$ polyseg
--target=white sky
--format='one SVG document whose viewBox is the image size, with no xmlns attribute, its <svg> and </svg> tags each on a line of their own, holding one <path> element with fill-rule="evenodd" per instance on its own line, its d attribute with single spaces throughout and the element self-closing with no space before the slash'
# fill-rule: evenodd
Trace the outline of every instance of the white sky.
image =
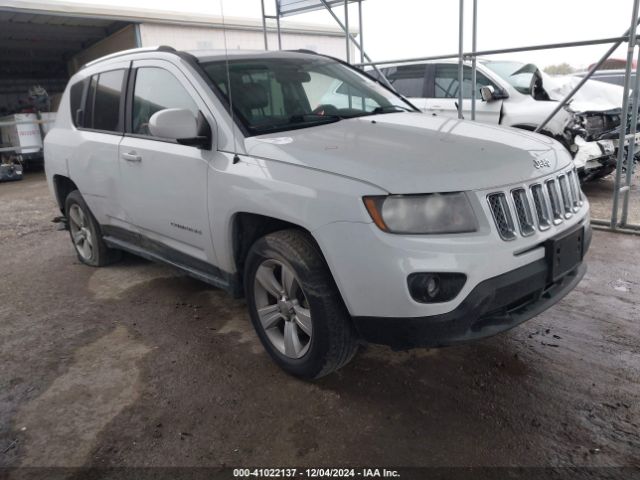
<svg viewBox="0 0 640 480">
<path fill-rule="evenodd" d="M 593 39 L 620 36 L 630 25 L 633 0 L 513 0 L 478 0 L 478 50 Z M 458 0 L 365 0 L 363 4 L 365 49 L 373 60 L 381 60 L 453 53 L 457 51 L 458 35 Z M 70 0 L 77 3 L 106 4 L 123 6 L 220 14 L 222 5 L 226 16 L 260 18 L 260 0 Z M 535 63 L 541 67 L 565 61 L 576 67 L 585 67 L 594 62 L 607 50 L 608 45 L 593 46 L 510 54 L 508 58 Z M 336 25 L 328 12 L 320 11 L 286 18 L 292 21 Z M 465 0 L 465 49 L 471 49 L 471 16 L 472 0 Z M 352 5 L 349 17 L 355 26 L 357 20 L 357 5 Z M 623 58 L 627 55 L 624 43 L 613 56 Z M 274 0 L 265 0 L 268 12 L 274 10 Z M 336 10 L 342 19 L 342 7 Z"/>
</svg>

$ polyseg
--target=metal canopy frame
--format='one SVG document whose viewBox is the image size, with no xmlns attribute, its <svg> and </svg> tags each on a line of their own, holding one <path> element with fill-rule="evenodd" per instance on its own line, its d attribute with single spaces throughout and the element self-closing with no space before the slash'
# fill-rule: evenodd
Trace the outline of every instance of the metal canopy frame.
<svg viewBox="0 0 640 480">
<path fill-rule="evenodd" d="M 478 0 L 472 0 L 472 52 L 464 52 L 463 44 L 464 36 L 464 0 L 459 0 L 459 46 L 457 54 L 451 54 L 377 62 L 360 62 L 359 67 L 414 63 L 435 60 L 458 58 L 458 77 L 460 87 L 458 93 L 458 117 L 463 119 L 463 78 L 465 61 L 470 59 L 472 71 L 471 120 L 475 120 L 477 96 L 476 82 L 477 78 L 477 58 L 481 56 L 539 50 L 606 44 L 612 45 L 607 51 L 589 70 L 577 85 L 561 100 L 553 111 L 534 131 L 538 132 L 572 99 L 575 94 L 622 43 L 628 42 L 627 57 L 623 90 L 622 118 L 618 142 L 618 149 L 611 215 L 609 220 L 593 219 L 592 223 L 598 227 L 613 231 L 640 234 L 640 224 L 628 223 L 628 215 L 635 149 L 635 141 L 640 95 L 640 48 L 638 49 L 635 73 L 635 84 L 631 86 L 631 80 L 635 47 L 640 43 L 635 31 L 640 23 L 639 12 L 640 0 L 633 0 L 630 26 L 623 35 L 617 37 L 500 49 L 477 51 L 477 22 Z M 625 151 L 624 146 L 628 142 L 626 152 L 626 172 L 623 179 L 621 167 L 625 164 Z M 631 123 L 629 135 L 625 132 L 631 107 Z M 619 218 L 620 196 L 622 196 L 622 211 Z M 632 99 L 629 93 L 633 87 Z"/>
<path fill-rule="evenodd" d="M 464 8 L 465 0 L 459 0 L 459 19 L 458 24 L 459 42 L 458 53 L 381 61 L 374 62 L 365 52 L 363 39 L 362 0 L 300 0 L 294 3 L 314 5 L 283 13 L 280 8 L 281 0 L 275 0 L 276 8 L 276 16 L 265 15 L 264 0 L 261 0 L 265 48 L 268 48 L 266 19 L 275 19 L 277 24 L 278 48 L 281 49 L 280 17 L 318 9 L 325 7 L 346 35 L 347 61 L 351 63 L 349 43 L 353 42 L 360 52 L 360 62 L 354 65 L 360 67 L 371 66 L 378 74 L 380 79 L 389 87 L 394 88 L 378 68 L 383 65 L 416 63 L 427 61 L 458 58 L 458 78 L 460 87 L 458 93 L 458 118 L 463 118 L 463 107 L 464 65 L 466 60 L 471 60 L 472 77 L 471 108 L 471 121 L 476 119 L 477 88 L 477 58 L 481 56 L 572 47 L 606 44 L 612 45 L 607 51 L 590 69 L 577 85 L 561 100 L 553 111 L 534 131 L 538 132 L 572 99 L 575 94 L 622 43 L 628 43 L 627 56 L 623 92 L 622 118 L 618 143 L 618 151 L 612 209 L 610 220 L 595 219 L 591 222 L 596 226 L 614 231 L 640 234 L 640 224 L 627 223 L 635 148 L 636 127 L 638 119 L 638 103 L 640 99 L 640 48 L 638 49 L 635 73 L 635 84 L 631 85 L 635 47 L 638 45 L 637 28 L 640 23 L 639 12 L 640 0 L 633 0 L 630 26 L 622 36 L 581 41 L 557 43 L 478 51 L 477 46 L 477 24 L 478 0 L 472 0 L 472 48 L 470 52 L 464 52 Z M 360 38 L 359 42 L 349 33 L 349 22 L 348 7 L 350 3 L 358 3 Z M 344 5 L 344 24 L 331 8 L 340 4 Z M 622 177 L 622 167 L 625 160 L 624 144 L 628 141 L 626 156 L 627 167 L 624 179 Z M 626 134 L 626 126 L 630 108 L 632 108 L 630 133 Z M 618 221 L 621 194 L 623 196 L 621 217 Z M 628 97 L 633 86 L 632 99 Z"/>
<path fill-rule="evenodd" d="M 281 0 L 274 0 L 276 15 L 266 15 L 265 0 L 261 0 L 262 20 L 265 50 L 269 50 L 266 19 L 271 19 L 276 21 L 276 26 L 278 42 L 278 49 L 282 50 L 281 28 L 280 19 L 285 16 L 297 14 L 323 9 L 327 10 L 332 17 L 345 34 L 346 59 L 348 63 L 351 63 L 351 43 L 353 43 L 359 52 L 360 56 L 360 65 L 366 64 L 371 66 L 376 72 L 389 89 L 395 90 L 384 74 L 378 68 L 376 62 L 373 62 L 364 50 L 363 31 L 363 21 L 362 2 L 365 0 L 318 0 L 306 2 L 302 0 L 296 3 L 309 3 L 314 5 L 299 8 L 285 12 L 281 8 Z M 349 29 L 349 12 L 348 10 L 349 4 L 357 3 L 358 7 L 358 15 L 359 41 L 352 35 Z M 338 6 L 343 6 L 345 19 L 344 24 L 332 9 Z"/>
</svg>

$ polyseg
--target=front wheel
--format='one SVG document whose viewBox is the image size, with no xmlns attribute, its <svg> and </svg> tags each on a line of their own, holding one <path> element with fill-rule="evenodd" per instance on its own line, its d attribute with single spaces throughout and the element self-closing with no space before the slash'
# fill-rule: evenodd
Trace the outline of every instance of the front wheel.
<svg viewBox="0 0 640 480">
<path fill-rule="evenodd" d="M 245 266 L 244 283 L 252 322 L 264 347 L 276 363 L 287 372 L 300 378 L 311 379 L 322 377 L 340 368 L 350 361 L 357 351 L 357 338 L 350 318 L 327 266 L 312 239 L 306 233 L 296 230 L 285 230 L 270 234 L 258 240 L 250 250 Z"/>
</svg>

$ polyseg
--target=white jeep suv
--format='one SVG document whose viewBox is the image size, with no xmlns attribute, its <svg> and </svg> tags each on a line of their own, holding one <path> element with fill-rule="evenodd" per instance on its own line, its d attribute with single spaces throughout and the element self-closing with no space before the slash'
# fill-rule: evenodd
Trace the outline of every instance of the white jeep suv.
<svg viewBox="0 0 640 480">
<path fill-rule="evenodd" d="M 207 283 L 246 298 L 253 324 L 267 352 L 285 371 L 303 378 L 318 378 L 348 363 L 362 342 L 385 343 L 396 349 L 450 345 L 486 337 L 511 328 L 548 308 L 575 287 L 585 273 L 583 258 L 590 241 L 589 207 L 583 197 L 569 153 L 555 140 L 529 132 L 422 114 L 415 107 L 363 73 L 334 59 L 305 52 L 180 52 L 166 47 L 117 53 L 88 64 L 72 77 L 63 97 L 56 124 L 45 140 L 45 163 L 49 185 L 66 220 L 79 260 L 91 266 L 105 266 L 125 251 L 172 265 Z M 354 96 L 346 107 L 320 103 L 337 80 Z"/>
</svg>

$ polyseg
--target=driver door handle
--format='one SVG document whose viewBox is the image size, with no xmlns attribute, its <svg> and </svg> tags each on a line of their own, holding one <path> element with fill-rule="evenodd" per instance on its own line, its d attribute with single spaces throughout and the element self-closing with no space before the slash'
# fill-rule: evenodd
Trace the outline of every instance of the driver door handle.
<svg viewBox="0 0 640 480">
<path fill-rule="evenodd" d="M 129 151 L 131 152 L 123 153 L 121 154 L 121 158 L 126 161 L 133 162 L 141 162 L 142 158 L 141 155 L 137 154 L 137 152 L 133 151 Z"/>
</svg>

